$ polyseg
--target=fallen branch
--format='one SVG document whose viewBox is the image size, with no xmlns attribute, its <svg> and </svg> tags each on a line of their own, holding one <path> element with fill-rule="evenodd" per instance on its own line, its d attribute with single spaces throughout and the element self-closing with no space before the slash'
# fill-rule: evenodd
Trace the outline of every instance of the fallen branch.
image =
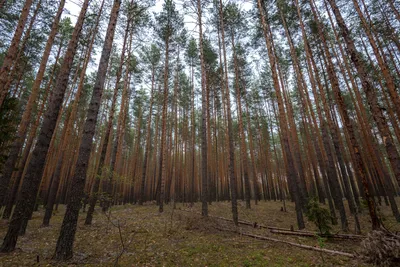
<svg viewBox="0 0 400 267">
<path fill-rule="evenodd" d="M 360 239 L 363 237 L 361 236 L 355 235 L 335 234 L 321 234 L 316 232 L 298 231 L 292 231 L 284 229 L 282 230 L 275 229 L 271 229 L 270 231 L 271 233 L 287 235 L 291 235 L 309 237 L 315 237 L 317 236 L 330 238 L 349 239 Z"/>
<path fill-rule="evenodd" d="M 291 229 L 275 227 L 271 226 L 267 226 L 253 222 L 241 220 L 237 222 L 242 225 L 245 225 L 250 226 L 254 228 L 267 229 L 271 230 L 272 233 L 280 234 L 293 235 L 309 237 L 314 237 L 318 235 L 318 236 L 334 238 L 347 239 L 362 239 L 366 237 L 362 236 L 363 235 L 341 234 L 321 235 L 317 232 L 306 231 L 300 230 L 291 230 Z M 233 220 L 231 219 L 226 218 L 217 216 L 214 216 L 208 215 L 209 217 L 226 221 L 233 222 Z M 181 209 L 181 211 L 189 212 L 191 213 L 195 213 L 192 211 Z"/>
<path fill-rule="evenodd" d="M 305 249 L 310 250 L 328 253 L 334 255 L 344 256 L 352 258 L 356 257 L 355 256 L 354 254 L 333 250 L 320 248 L 318 247 L 310 246 L 292 242 L 277 239 L 264 236 L 256 235 L 248 233 L 239 232 L 225 229 L 219 229 L 217 230 L 228 231 L 241 235 L 257 239 L 262 240 L 270 241 L 278 243 L 282 243 L 301 248 Z"/>
<path fill-rule="evenodd" d="M 119 260 L 122 256 L 128 249 L 133 241 L 133 237 L 139 232 L 133 230 L 130 232 L 134 235 L 130 235 L 131 240 L 127 243 L 125 239 L 124 241 L 124 235 L 122 232 L 122 226 L 126 225 L 126 221 L 121 225 L 120 221 L 118 218 L 116 223 L 114 223 L 112 218 L 111 209 L 109 209 L 108 215 L 105 211 L 103 214 L 107 217 L 107 222 L 111 224 L 113 226 L 118 229 L 118 232 L 121 245 L 121 250 L 116 257 L 115 261 L 114 262 L 114 266 L 119 266 Z M 144 221 L 148 217 L 146 216 L 140 221 Z"/>
</svg>

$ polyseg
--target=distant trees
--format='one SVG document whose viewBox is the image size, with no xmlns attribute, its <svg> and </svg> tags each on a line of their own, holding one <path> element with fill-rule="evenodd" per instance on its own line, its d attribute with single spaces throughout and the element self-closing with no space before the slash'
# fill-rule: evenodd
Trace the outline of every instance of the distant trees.
<svg viewBox="0 0 400 267">
<path fill-rule="evenodd" d="M 156 85 L 156 73 L 161 56 L 159 48 L 154 44 L 152 44 L 148 47 L 144 47 L 142 56 L 144 61 L 148 66 L 151 70 L 151 85 L 150 98 L 149 111 L 147 121 L 146 131 L 145 148 L 144 156 L 143 161 L 143 168 L 141 180 L 140 184 L 139 205 L 142 205 L 145 200 L 145 190 L 147 171 L 147 167 L 149 163 L 149 157 L 151 146 L 152 146 L 151 141 L 151 127 L 153 111 L 153 107 L 155 95 Z"/>
<path fill-rule="evenodd" d="M 160 166 L 159 170 L 160 174 L 157 187 L 159 200 L 159 211 L 163 213 L 163 207 L 165 199 L 165 185 L 167 177 L 167 140 L 166 136 L 167 132 L 167 110 L 169 90 L 169 52 L 170 48 L 177 40 L 182 33 L 183 27 L 183 18 L 176 9 L 173 0 L 165 0 L 162 12 L 156 17 L 157 25 L 155 28 L 156 35 L 162 40 L 165 51 L 164 61 L 165 59 L 164 68 L 163 95 L 162 114 L 161 139 L 160 148 Z"/>
</svg>

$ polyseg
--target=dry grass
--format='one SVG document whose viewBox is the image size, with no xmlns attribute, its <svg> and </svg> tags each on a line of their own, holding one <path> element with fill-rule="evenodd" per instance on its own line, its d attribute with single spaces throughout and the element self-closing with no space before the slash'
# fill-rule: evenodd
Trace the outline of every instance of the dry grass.
<svg viewBox="0 0 400 267">
<path fill-rule="evenodd" d="M 252 239 L 232 233 L 218 230 L 222 228 L 234 229 L 232 223 L 210 218 L 204 220 L 198 213 L 202 205 L 197 204 L 187 212 L 188 207 L 178 204 L 176 210 L 172 211 L 172 205 L 166 205 L 165 213 L 159 214 L 155 205 L 150 204 L 142 206 L 125 205 L 112 207 L 110 220 L 98 210 L 92 226 L 84 226 L 84 213 L 80 217 L 74 250 L 74 258 L 66 263 L 57 263 L 51 260 L 57 239 L 64 211 L 63 206 L 53 218 L 50 227 L 44 228 L 40 227 L 43 211 L 36 212 L 29 224 L 27 234 L 18 240 L 18 247 L 14 252 L 0 256 L 0 266 L 114 266 L 117 257 L 122 251 L 121 240 L 117 225 L 119 224 L 125 249 L 118 261 L 119 266 L 370 266 L 353 259 L 329 255 L 280 244 Z M 291 202 L 287 204 L 288 212 L 280 212 L 281 202 L 260 202 L 258 206 L 253 205 L 251 210 L 246 210 L 240 201 L 239 210 L 240 219 L 247 220 L 265 225 L 288 228 L 292 225 L 296 226 L 294 208 Z M 266 230 L 254 229 L 243 225 L 239 230 L 309 245 L 317 246 L 321 244 L 317 239 L 304 237 L 274 235 Z M 359 242 L 346 240 L 328 240 L 323 243 L 325 248 L 354 253 L 359 249 Z M 220 202 L 209 205 L 210 215 L 231 218 L 229 202 Z M 400 226 L 391 218 L 389 207 L 382 207 L 382 213 L 386 219 L 385 224 L 393 230 L 400 230 Z M 369 230 L 368 214 L 364 213 L 361 218 L 363 234 Z M 3 221 L 0 225 L 0 235 L 4 236 L 7 229 L 7 223 Z M 306 222 L 307 230 L 316 230 L 312 224 Z M 352 218 L 348 219 L 352 227 Z M 41 262 L 37 264 L 37 256 Z"/>
</svg>

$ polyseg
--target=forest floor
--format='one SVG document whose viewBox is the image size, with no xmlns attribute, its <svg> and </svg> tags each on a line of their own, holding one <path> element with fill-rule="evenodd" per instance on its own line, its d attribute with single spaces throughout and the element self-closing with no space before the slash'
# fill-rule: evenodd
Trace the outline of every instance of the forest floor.
<svg viewBox="0 0 400 267">
<path fill-rule="evenodd" d="M 66 263 L 58 263 L 51 260 L 54 251 L 64 212 L 64 206 L 53 216 L 50 227 L 42 228 L 41 224 L 44 212 L 40 210 L 35 212 L 29 224 L 26 235 L 19 238 L 16 250 L 12 253 L 0 255 L 0 266 L 196 266 L 369 266 L 356 259 L 343 256 L 337 256 L 278 243 L 254 239 L 221 229 L 235 229 L 232 222 L 211 218 L 204 220 L 199 214 L 202 203 L 197 203 L 191 208 L 178 203 L 173 211 L 172 204 L 166 205 L 164 213 L 159 214 L 157 205 L 149 204 L 142 206 L 134 205 L 114 206 L 107 216 L 98 209 L 91 226 L 84 226 L 85 213 L 80 215 L 74 250 L 74 257 Z M 293 203 L 287 203 L 287 212 L 281 212 L 282 202 L 263 201 L 256 205 L 252 201 L 252 210 L 246 210 L 243 202 L 239 202 L 239 219 L 254 222 L 259 224 L 284 228 L 297 227 Z M 352 253 L 358 253 L 360 241 L 331 239 L 322 241 L 312 237 L 303 237 L 272 234 L 266 229 L 257 229 L 247 226 L 241 226 L 236 230 L 312 246 Z M 220 202 L 209 205 L 209 216 L 231 218 L 231 207 L 229 202 Z M 400 230 L 400 224 L 396 223 L 390 213 L 389 207 L 383 206 L 380 211 L 385 219 L 385 226 L 394 231 Z M 366 209 L 360 218 L 364 235 L 369 231 L 370 224 Z M 7 230 L 7 222 L 3 220 L 0 225 L 0 237 L 3 238 Z M 316 230 L 312 223 L 306 222 L 306 230 Z M 350 229 L 354 229 L 353 219 L 349 217 Z M 336 225 L 333 232 L 340 232 Z"/>
</svg>

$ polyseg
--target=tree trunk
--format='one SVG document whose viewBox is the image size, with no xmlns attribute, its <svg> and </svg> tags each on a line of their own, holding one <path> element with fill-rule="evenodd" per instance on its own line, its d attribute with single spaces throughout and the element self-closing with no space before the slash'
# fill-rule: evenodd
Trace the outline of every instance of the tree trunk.
<svg viewBox="0 0 400 267">
<path fill-rule="evenodd" d="M 201 73 L 202 99 L 202 117 L 201 140 L 201 155 L 202 163 L 201 161 L 202 175 L 202 186 L 201 190 L 202 208 L 202 216 L 208 217 L 208 187 L 209 179 L 208 175 L 209 173 L 208 169 L 207 150 L 207 129 L 210 127 L 207 124 L 207 86 L 206 82 L 207 82 L 204 58 L 203 44 L 202 21 L 202 14 L 201 1 L 197 0 L 198 23 L 199 25 L 199 47 L 200 51 Z"/>
<path fill-rule="evenodd" d="M 241 95 L 242 95 L 239 82 L 240 76 L 239 78 L 239 73 L 236 53 L 236 49 L 233 31 L 231 34 L 231 38 L 233 54 L 235 74 L 235 82 L 236 94 L 237 108 L 238 118 L 240 142 L 240 155 L 243 172 L 244 185 L 245 195 L 246 209 L 251 209 L 251 196 L 249 176 L 248 169 L 248 161 L 246 141 L 245 131 L 244 130 L 242 116 L 242 112 Z M 247 90 L 244 87 L 243 90 Z"/>
<path fill-rule="evenodd" d="M 300 193 L 298 186 L 298 179 L 294 165 L 294 163 L 291 152 L 288 137 L 286 117 L 284 108 L 282 95 L 276 70 L 276 61 L 272 45 L 272 39 L 271 34 L 268 34 L 269 28 L 266 22 L 264 11 L 261 0 L 257 1 L 262 26 L 269 58 L 272 71 L 273 81 L 275 91 L 276 90 L 279 112 L 279 119 L 282 132 L 282 147 L 285 153 L 286 160 L 287 164 L 287 173 L 290 185 L 292 183 L 292 191 L 295 202 L 296 210 L 297 221 L 299 229 L 303 229 L 305 227 L 303 218 L 301 202 Z"/>
<path fill-rule="evenodd" d="M 74 175 L 72 179 L 72 185 L 66 212 L 64 217 L 54 256 L 54 259 L 59 260 L 67 260 L 73 256 L 73 244 L 75 236 L 79 211 L 83 194 L 89 160 L 91 152 L 92 146 L 101 99 L 112 46 L 121 3 L 121 0 L 115 0 L 111 13 L 99 66 L 94 87 L 91 101 L 89 107 L 86 121 L 84 126 L 82 140 L 80 147 Z"/>
<path fill-rule="evenodd" d="M 367 97 L 367 100 L 370 106 L 371 112 L 377 125 L 386 149 L 393 172 L 399 185 L 400 185 L 400 157 L 391 137 L 387 121 L 378 102 L 377 96 L 363 62 L 361 57 L 355 46 L 354 42 L 350 36 L 350 32 L 346 25 L 342 16 L 334 0 L 327 0 L 331 6 L 342 35 L 345 41 L 348 54 L 349 54 L 352 61 L 362 82 L 362 86 Z M 400 103 L 396 100 L 394 102 L 398 109 L 400 107 Z M 399 98 L 397 93 L 393 91 L 394 97 Z M 390 93 L 392 91 L 389 82 L 388 86 Z M 389 75 L 385 75 L 385 79 L 391 76 Z"/>
<path fill-rule="evenodd" d="M 19 231 L 24 222 L 28 220 L 31 214 L 29 214 L 35 204 L 36 196 L 38 191 L 44 168 L 45 161 L 50 143 L 55 127 L 66 89 L 68 85 L 69 76 L 73 61 L 76 51 L 85 16 L 89 2 L 89 0 L 86 0 L 83 5 L 70 41 L 57 81 L 49 106 L 45 114 L 44 119 L 34 151 L 25 176 L 21 191 L 7 234 L 4 239 L 1 249 L 2 252 L 9 252 L 15 249 L 16 244 Z"/>
<path fill-rule="evenodd" d="M 26 0 L 19 19 L 11 44 L 4 58 L 3 63 L 0 69 L 0 107 L 1 107 L 6 96 L 8 92 L 8 88 L 6 86 L 8 79 L 10 79 L 9 75 L 13 64 L 17 56 L 19 44 L 28 18 L 30 9 L 33 2 L 33 0 Z"/>
<path fill-rule="evenodd" d="M 151 145 L 150 141 L 151 135 L 151 124 L 153 107 L 154 95 L 155 70 L 153 65 L 151 75 L 152 75 L 151 82 L 151 90 L 149 114 L 147 119 L 146 136 L 147 134 L 146 140 L 144 157 L 143 162 L 142 176 L 141 179 L 139 195 L 139 200 L 138 204 L 142 206 L 145 200 L 145 186 L 147 170 L 147 167 L 149 159 L 149 154 Z"/>
<path fill-rule="evenodd" d="M 338 105 L 339 111 L 346 129 L 349 135 L 351 143 L 355 156 L 355 164 L 356 169 L 360 176 L 363 184 L 365 195 L 366 200 L 368 204 L 370 214 L 372 222 L 372 228 L 377 230 L 380 226 L 380 222 L 377 216 L 375 206 L 373 200 L 370 195 L 371 190 L 367 180 L 367 177 L 364 170 L 364 163 L 363 163 L 360 149 L 355 132 L 354 128 L 351 121 L 341 92 L 339 87 L 339 83 L 333 65 L 331 57 L 323 31 L 322 26 L 318 19 L 313 2 L 311 2 L 312 11 L 317 22 L 319 36 L 321 38 L 328 64 L 327 65 L 329 78 L 332 84 L 332 88 L 334 92 L 336 101 Z"/>
<path fill-rule="evenodd" d="M 225 104 L 227 112 L 228 136 L 228 147 L 229 161 L 228 168 L 229 172 L 230 190 L 231 196 L 232 212 L 233 220 L 236 226 L 238 226 L 238 220 L 237 197 L 237 186 L 235 172 L 235 160 L 234 155 L 235 153 L 234 148 L 233 131 L 231 109 L 230 96 L 228 75 L 227 62 L 226 51 L 225 38 L 222 0 L 219 0 L 219 15 L 222 46 L 223 47 L 224 69 L 224 78 L 223 76 L 225 93 Z"/>
<path fill-rule="evenodd" d="M 89 225 L 92 223 L 93 215 L 98 198 L 98 192 L 100 187 L 101 181 L 104 177 L 103 178 L 105 171 L 104 164 L 106 160 L 106 156 L 109 149 L 109 144 L 112 139 L 112 128 L 115 112 L 116 107 L 120 81 L 122 76 L 122 70 L 125 59 L 125 50 L 129 34 L 129 29 L 131 20 L 128 20 L 125 30 L 124 37 L 123 45 L 121 53 L 120 61 L 116 76 L 116 80 L 114 88 L 113 98 L 112 99 L 111 108 L 108 119 L 107 126 L 105 133 L 104 141 L 101 147 L 99 165 L 97 169 L 94 183 L 92 187 L 89 202 L 89 208 L 86 217 L 85 221 L 85 225 Z"/>
<path fill-rule="evenodd" d="M 160 160 L 160 178 L 158 182 L 159 184 L 159 211 L 161 214 L 164 210 L 163 208 L 165 197 L 165 184 L 167 177 L 167 162 L 166 158 L 167 154 L 167 140 L 166 136 L 167 118 L 168 94 L 168 79 L 169 65 L 168 67 L 169 59 L 169 37 L 166 38 L 165 45 L 166 49 L 165 54 L 164 78 L 163 104 L 162 117 L 161 139 L 160 154 L 161 155 Z"/>
</svg>

